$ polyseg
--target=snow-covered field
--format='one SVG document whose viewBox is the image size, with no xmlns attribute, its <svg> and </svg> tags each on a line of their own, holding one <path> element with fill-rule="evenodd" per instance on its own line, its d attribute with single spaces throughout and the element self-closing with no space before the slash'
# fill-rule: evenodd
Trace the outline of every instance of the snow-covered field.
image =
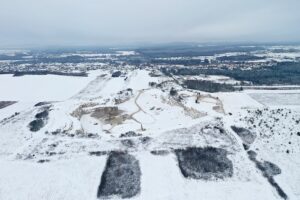
<svg viewBox="0 0 300 200">
<path fill-rule="evenodd" d="M 272 106 L 281 106 L 279 105 L 285 106 L 289 105 L 290 106 L 300 106 L 300 93 L 253 93 L 249 95 L 259 102 L 265 105 Z"/>
<path fill-rule="evenodd" d="M 58 101 L 67 99 L 78 92 L 84 87 L 92 80 L 96 77 L 93 75 L 97 73 L 91 72 L 90 76 L 86 77 L 59 76 L 53 75 L 29 75 L 17 77 L 12 77 L 12 75 L 0 75 L 0 101 L 10 100 L 21 101 L 30 101 L 28 102 L 37 101 Z"/>
<path fill-rule="evenodd" d="M 134 179 L 141 189 L 131 199 L 180 199 L 204 199 L 211 200 L 228 199 L 232 200 L 283 199 L 274 185 L 269 182 L 273 179 L 290 199 L 300 199 L 300 170 L 299 148 L 300 142 L 300 126 L 299 93 L 286 94 L 280 91 L 241 92 L 212 94 L 184 89 L 168 77 L 151 77 L 148 70 L 130 70 L 123 69 L 122 76 L 113 78 L 110 71 L 99 70 L 91 72 L 90 77 L 32 76 L 14 77 L 6 75 L 0 75 L 0 101 L 19 101 L 0 110 L 0 199 L 10 200 L 39 200 L 43 199 L 60 200 L 91 200 L 103 197 L 99 189 L 103 175 L 109 165 L 105 163 L 111 156 L 111 152 L 124 152 L 131 155 L 137 160 L 141 175 L 139 180 Z M 224 178 L 196 179 L 183 175 L 175 150 L 191 148 L 218 148 L 227 152 L 227 158 L 232 164 L 233 175 Z M 253 160 L 249 159 L 250 150 L 257 153 L 256 162 L 265 161 L 272 162 L 281 169 L 281 174 L 267 178 Z M 254 142 L 246 149 L 242 139 L 230 126 L 242 127 L 256 134 Z M 123 178 L 122 172 L 117 172 L 116 178 Z M 171 87 L 176 89 L 176 94 L 170 94 Z M 120 195 L 116 194 L 112 199 L 120 199 Z"/>
</svg>

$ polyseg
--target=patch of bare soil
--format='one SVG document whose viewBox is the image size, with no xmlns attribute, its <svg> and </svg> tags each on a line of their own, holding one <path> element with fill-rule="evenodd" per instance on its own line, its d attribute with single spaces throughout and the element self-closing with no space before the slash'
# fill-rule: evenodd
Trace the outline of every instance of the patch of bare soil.
<svg viewBox="0 0 300 200">
<path fill-rule="evenodd" d="M 224 110 L 222 101 L 217 97 L 215 97 L 210 94 L 205 94 L 205 95 L 198 93 L 196 99 L 196 103 L 204 102 L 209 103 L 215 104 L 215 106 L 213 106 L 213 110 L 219 113 L 225 114 L 225 110 Z M 212 101 L 208 101 L 204 99 L 206 99 L 210 100 L 208 99 L 214 100 Z"/>
<path fill-rule="evenodd" d="M 127 88 L 129 89 L 123 90 L 117 93 L 117 97 L 113 99 L 115 100 L 114 101 L 116 105 L 121 104 L 129 100 L 130 100 L 130 99 L 133 95 L 133 90 L 131 88 Z"/>
<path fill-rule="evenodd" d="M 0 101 L 0 109 L 2 109 L 9 106 L 14 104 L 18 102 L 16 101 Z"/>
<path fill-rule="evenodd" d="M 127 114 L 123 114 L 123 111 L 118 109 L 118 107 L 114 106 L 110 107 L 103 107 L 95 108 L 92 112 L 90 116 L 102 121 L 103 123 L 110 124 L 113 126 L 121 124 L 126 120 L 130 118 L 131 117 Z"/>
<path fill-rule="evenodd" d="M 199 111 L 191 107 L 188 107 L 184 105 L 185 104 L 181 102 L 179 98 L 174 98 L 174 97 L 167 99 L 166 99 L 162 96 L 161 95 L 162 102 L 166 103 L 172 106 L 176 106 L 181 107 L 184 111 L 185 115 L 189 116 L 194 119 L 201 118 L 201 117 L 205 117 L 207 114 Z"/>
<path fill-rule="evenodd" d="M 79 121 L 83 115 L 88 114 L 91 112 L 90 109 L 92 107 L 94 107 L 98 105 L 99 104 L 95 103 L 91 102 L 92 103 L 85 103 L 81 105 L 72 112 L 71 115 L 72 116 L 78 119 Z"/>
</svg>

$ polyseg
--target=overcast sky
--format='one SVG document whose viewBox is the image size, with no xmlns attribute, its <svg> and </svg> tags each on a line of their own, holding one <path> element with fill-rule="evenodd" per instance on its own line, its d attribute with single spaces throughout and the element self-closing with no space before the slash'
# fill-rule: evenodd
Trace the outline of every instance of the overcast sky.
<svg viewBox="0 0 300 200">
<path fill-rule="evenodd" d="M 300 0 L 0 0 L 0 47 L 19 46 L 33 46 L 58 45 L 62 46 L 75 45 L 108 45 L 144 43 L 190 42 L 227 42 L 250 41 L 260 42 L 281 41 L 300 41 Z"/>
</svg>

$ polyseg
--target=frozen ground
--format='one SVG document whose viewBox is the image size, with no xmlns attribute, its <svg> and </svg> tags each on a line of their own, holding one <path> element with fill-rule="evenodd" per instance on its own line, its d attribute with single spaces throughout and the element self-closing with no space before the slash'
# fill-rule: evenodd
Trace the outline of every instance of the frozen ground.
<svg viewBox="0 0 300 200">
<path fill-rule="evenodd" d="M 265 105 L 272 106 L 284 106 L 289 105 L 287 106 L 292 106 L 297 105 L 295 106 L 300 106 L 300 93 L 254 93 L 250 94 L 250 96 L 259 102 Z"/>
<path fill-rule="evenodd" d="M 12 77 L 12 75 L 0 75 L 0 90 L 1 92 L 0 97 L 0 101 L 10 100 L 11 101 L 55 101 L 66 100 L 74 94 L 78 92 L 88 83 L 96 77 L 93 75 L 97 73 L 91 72 L 90 77 L 75 77 L 67 76 L 45 75 L 29 75 L 16 77 Z"/>
<path fill-rule="evenodd" d="M 213 200 L 226 199 L 230 200 L 285 199 L 277 189 L 282 189 L 289 199 L 300 199 L 300 170 L 299 148 L 300 140 L 300 113 L 298 101 L 299 95 L 282 91 L 248 91 L 229 93 L 218 93 L 212 94 L 184 89 L 169 77 L 151 77 L 148 70 L 124 70 L 121 77 L 111 78 L 111 71 L 94 71 L 86 78 L 47 76 L 26 76 L 22 77 L 0 76 L 0 81 L 9 85 L 1 89 L 1 101 L 19 101 L 0 110 L 0 199 L 10 200 L 39 200 L 44 199 L 59 200 L 64 199 L 68 200 L 119 199 L 123 198 L 138 199 L 173 199 L 202 199 Z M 280 173 L 266 174 L 271 171 L 265 163 L 271 163 L 280 168 Z M 20 86 L 29 82 L 33 88 Z M 244 134 L 253 133 L 251 140 Z M 29 124 L 36 126 L 31 132 Z M 177 92 L 170 95 L 171 88 Z M 245 130 L 239 135 L 236 130 Z M 234 131 L 231 126 L 240 127 Z M 257 154 L 254 160 L 252 152 Z"/>
</svg>

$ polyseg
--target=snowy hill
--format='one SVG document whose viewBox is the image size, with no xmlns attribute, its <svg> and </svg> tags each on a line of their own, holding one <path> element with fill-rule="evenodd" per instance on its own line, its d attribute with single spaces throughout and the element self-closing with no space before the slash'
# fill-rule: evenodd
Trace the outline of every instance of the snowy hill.
<svg viewBox="0 0 300 200">
<path fill-rule="evenodd" d="M 161 200 L 170 199 L 204 199 L 211 200 L 228 199 L 232 200 L 283 199 L 300 199 L 300 156 L 300 122 L 299 90 L 295 90 L 291 92 L 278 90 L 243 91 L 210 93 L 183 88 L 174 77 L 161 76 L 151 76 L 153 70 L 141 69 L 131 69 L 124 67 L 116 77 L 112 77 L 112 71 L 106 69 L 91 71 L 88 77 L 71 77 L 63 78 L 52 75 L 41 78 L 32 76 L 16 77 L 0 75 L 0 87 L 8 83 L 11 90 L 5 89 L 0 96 L 0 101 L 17 101 L 10 104 L 4 104 L 0 111 L 0 199 L 24 200 L 57 199 L 87 200 L 91 199 L 122 199 L 120 198 Z M 270 95 L 278 95 L 276 104 L 269 101 Z M 22 87 L 30 79 L 30 87 Z"/>
</svg>

